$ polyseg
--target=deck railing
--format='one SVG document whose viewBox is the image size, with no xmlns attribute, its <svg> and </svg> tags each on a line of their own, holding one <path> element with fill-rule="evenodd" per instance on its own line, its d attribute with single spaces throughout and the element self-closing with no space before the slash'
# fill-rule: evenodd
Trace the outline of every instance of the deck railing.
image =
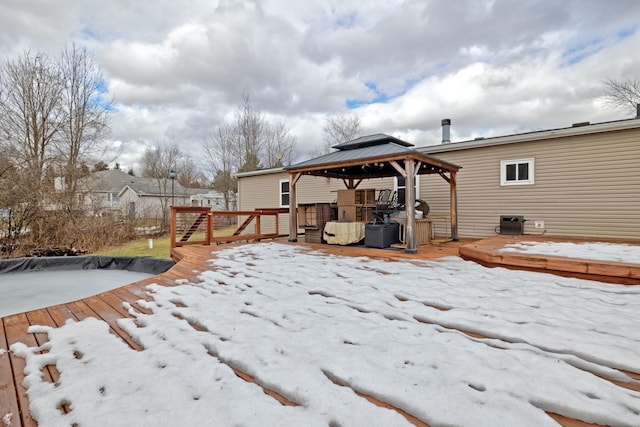
<svg viewBox="0 0 640 427">
<path fill-rule="evenodd" d="M 189 245 L 208 245 L 222 243 L 229 243 L 237 241 L 256 241 L 289 236 L 279 233 L 280 215 L 289 213 L 289 208 L 258 208 L 252 211 L 223 211 L 213 210 L 208 207 L 186 206 L 171 206 L 170 234 L 171 248 Z M 230 232 L 234 227 L 236 231 Z"/>
</svg>

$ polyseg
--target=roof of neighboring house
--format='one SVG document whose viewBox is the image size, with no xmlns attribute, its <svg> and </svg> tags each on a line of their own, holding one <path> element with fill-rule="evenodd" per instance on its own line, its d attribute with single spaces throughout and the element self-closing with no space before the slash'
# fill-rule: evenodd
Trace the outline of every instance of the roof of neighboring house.
<svg viewBox="0 0 640 427">
<path fill-rule="evenodd" d="M 80 191 L 99 193 L 110 193 L 121 194 L 128 188 L 139 195 L 154 196 L 168 194 L 171 190 L 171 179 L 160 180 L 153 178 L 136 177 L 117 169 L 94 172 L 90 175 L 79 180 L 79 187 Z M 176 180 L 174 183 L 174 195 L 181 197 L 213 192 L 213 190 L 197 188 L 185 188 Z"/>
<path fill-rule="evenodd" d="M 166 195 L 172 192 L 172 184 L 170 179 L 138 178 L 134 181 L 126 183 L 119 193 L 122 194 L 128 189 L 140 196 L 153 196 Z M 209 192 L 209 189 L 185 188 L 175 180 L 173 183 L 173 193 L 175 196 L 182 197 Z"/>
<path fill-rule="evenodd" d="M 600 133 L 640 128 L 640 118 L 629 119 L 613 121 L 591 124 L 587 122 L 577 123 L 569 127 L 538 131 L 486 138 L 478 138 L 471 140 L 457 142 L 445 143 L 417 148 L 418 151 L 428 154 L 468 149 L 499 145 L 546 140 L 563 137 L 577 136 Z"/>
<path fill-rule="evenodd" d="M 92 192 L 97 193 L 103 192 L 110 193 L 119 193 L 121 190 L 127 183 L 134 182 L 140 178 L 128 174 L 118 169 L 113 169 L 111 170 L 107 170 L 95 172 L 88 176 L 81 178 L 78 182 L 78 187 L 80 191 Z"/>
<path fill-rule="evenodd" d="M 191 195 L 192 198 L 200 198 L 204 199 L 208 198 L 212 199 L 215 198 L 219 198 L 223 199 L 224 198 L 224 194 L 220 192 L 212 190 L 208 190 L 207 192 L 199 191 Z M 191 189 L 194 190 L 199 190 L 197 189 Z"/>
</svg>

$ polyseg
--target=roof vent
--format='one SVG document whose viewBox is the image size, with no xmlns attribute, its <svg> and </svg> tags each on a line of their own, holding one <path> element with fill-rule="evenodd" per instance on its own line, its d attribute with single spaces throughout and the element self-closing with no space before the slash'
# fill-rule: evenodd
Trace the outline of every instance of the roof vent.
<svg viewBox="0 0 640 427">
<path fill-rule="evenodd" d="M 573 122 L 572 127 L 581 127 L 590 125 L 590 122 L 586 121 L 587 122 L 582 122 L 574 123 Z"/>
<path fill-rule="evenodd" d="M 441 123 L 442 127 L 442 142 L 443 144 L 450 143 L 450 130 L 451 120 L 449 119 L 442 119 Z"/>
</svg>

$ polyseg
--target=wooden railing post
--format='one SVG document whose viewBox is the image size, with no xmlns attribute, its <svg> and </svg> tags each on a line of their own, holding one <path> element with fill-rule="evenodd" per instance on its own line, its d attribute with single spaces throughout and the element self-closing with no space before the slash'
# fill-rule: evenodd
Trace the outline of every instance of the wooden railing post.
<svg viewBox="0 0 640 427">
<path fill-rule="evenodd" d="M 207 245 L 211 245 L 211 241 L 213 233 L 213 217 L 211 209 L 207 214 L 206 237 L 206 243 Z"/>
<path fill-rule="evenodd" d="M 170 211 L 170 246 L 172 249 L 176 247 L 176 208 L 173 206 L 171 206 Z"/>
<path fill-rule="evenodd" d="M 256 220 L 256 233 L 254 234 L 260 235 L 261 233 L 261 214 L 263 213 L 261 213 L 257 215 Z"/>
</svg>

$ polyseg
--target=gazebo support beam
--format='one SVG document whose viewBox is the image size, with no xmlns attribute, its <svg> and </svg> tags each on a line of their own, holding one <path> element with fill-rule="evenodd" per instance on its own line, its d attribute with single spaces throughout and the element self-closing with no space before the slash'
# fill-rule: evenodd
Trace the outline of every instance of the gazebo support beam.
<svg viewBox="0 0 640 427">
<path fill-rule="evenodd" d="M 415 217 L 415 171 L 415 160 L 408 158 L 405 161 L 405 201 L 406 223 L 405 227 L 406 243 L 406 247 L 405 252 L 413 254 L 417 253 Z"/>
<path fill-rule="evenodd" d="M 450 183 L 450 200 L 451 222 L 451 239 L 454 241 L 459 241 L 458 231 L 457 210 L 457 179 L 455 171 L 451 171 L 449 183 Z"/>
<path fill-rule="evenodd" d="M 288 242 L 297 242 L 297 234 L 298 230 L 297 217 L 297 183 L 300 178 L 303 174 L 299 173 L 289 173 L 289 181 L 290 185 L 289 192 L 289 235 Z"/>
<path fill-rule="evenodd" d="M 390 161 L 389 164 L 402 176 L 406 178 L 407 173 L 406 172 L 404 168 L 402 168 L 402 166 L 395 161 Z"/>
</svg>

